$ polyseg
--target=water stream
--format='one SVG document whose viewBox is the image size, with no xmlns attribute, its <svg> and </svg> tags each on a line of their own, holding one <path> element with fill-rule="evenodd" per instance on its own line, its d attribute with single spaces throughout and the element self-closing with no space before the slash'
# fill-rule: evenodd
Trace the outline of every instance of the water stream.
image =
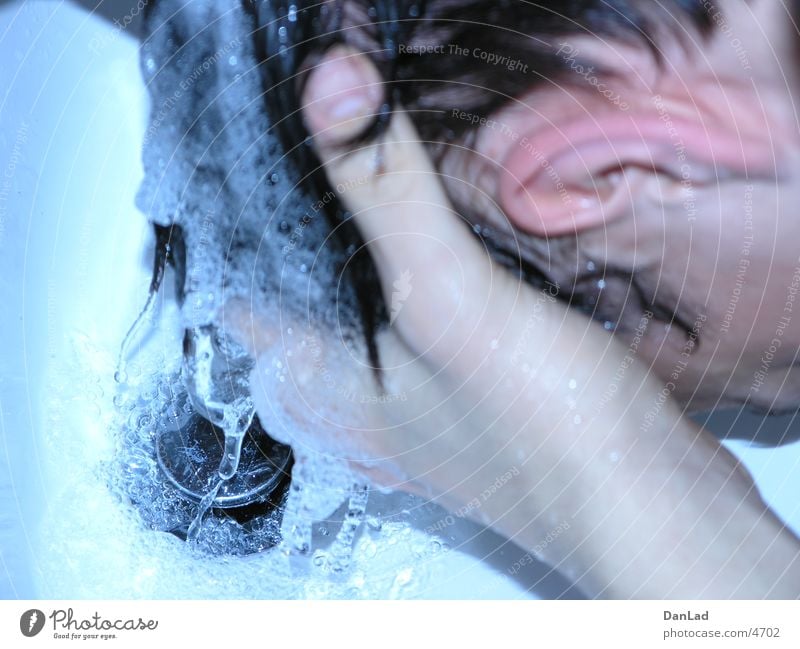
<svg viewBox="0 0 800 649">
<path fill-rule="evenodd" d="M 348 508 L 340 529 L 328 553 L 328 566 L 333 573 L 343 573 L 349 568 L 357 531 L 364 521 L 369 493 L 367 485 L 354 485 L 348 504 Z"/>
<path fill-rule="evenodd" d="M 197 513 L 188 530 L 186 538 L 187 542 L 191 542 L 197 539 L 203 519 L 215 500 L 219 491 L 225 480 L 219 480 L 215 486 L 206 494 L 199 505 Z"/>
<path fill-rule="evenodd" d="M 191 540 L 195 538 L 203 517 L 214 501 L 223 483 L 234 477 L 239 466 L 244 438 L 253 421 L 255 409 L 249 390 L 249 374 L 254 364 L 246 351 L 213 325 L 187 330 L 184 340 L 184 379 L 191 402 L 199 413 L 222 430 L 224 435 L 223 452 L 218 471 L 219 481 L 213 486 L 200 504 L 199 510 L 190 530 Z"/>
</svg>

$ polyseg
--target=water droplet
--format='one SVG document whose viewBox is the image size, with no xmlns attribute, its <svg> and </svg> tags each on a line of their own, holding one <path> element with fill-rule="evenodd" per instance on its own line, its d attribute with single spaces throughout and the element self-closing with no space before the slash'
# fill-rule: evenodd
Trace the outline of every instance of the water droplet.
<svg viewBox="0 0 800 649">
<path fill-rule="evenodd" d="M 224 453 L 219 468 L 219 477 L 223 480 L 228 480 L 234 476 L 238 468 L 244 436 L 244 431 L 240 434 L 231 434 L 234 432 L 226 429 L 225 434 Z"/>
<path fill-rule="evenodd" d="M 604 329 L 608 331 L 612 331 L 615 329 L 615 325 L 613 322 L 609 321 L 605 321 L 603 325 Z"/>
<path fill-rule="evenodd" d="M 393 584 L 392 591 L 395 591 L 395 597 L 396 595 L 396 591 L 403 589 L 409 585 L 412 581 L 413 575 L 413 569 L 409 568 L 404 568 L 398 572 Z"/>
<path fill-rule="evenodd" d="M 135 427 L 137 430 L 141 430 L 151 426 L 154 420 L 151 414 L 146 412 L 136 416 L 135 423 Z"/>
<path fill-rule="evenodd" d="M 576 425 L 578 425 L 582 423 L 582 417 L 580 414 L 576 414 L 573 419 L 573 423 Z"/>
<path fill-rule="evenodd" d="M 294 4 L 289 7 L 288 17 L 287 15 L 289 22 L 295 23 L 297 19 L 297 8 Z"/>
<path fill-rule="evenodd" d="M 577 385 L 577 381 L 574 379 L 570 379 L 569 384 L 568 382 L 569 389 L 573 389 L 572 390 L 576 389 Z"/>
<path fill-rule="evenodd" d="M 231 55 L 228 60 L 229 65 L 234 66 L 238 63 L 238 59 L 235 55 Z"/>
<path fill-rule="evenodd" d="M 371 559 L 377 556 L 377 551 L 378 549 L 376 544 L 370 541 L 368 542 L 364 542 L 361 547 L 361 551 L 366 558 Z"/>
<path fill-rule="evenodd" d="M 498 349 L 499 345 L 499 343 L 497 339 L 493 339 L 490 343 L 490 348 L 494 350 Z"/>
<path fill-rule="evenodd" d="M 303 273 L 307 273 L 308 269 L 306 264 L 301 264 L 299 268 L 300 272 Z"/>
<path fill-rule="evenodd" d="M 606 281 L 603 279 L 601 279 L 597 281 L 597 287 L 599 290 L 603 290 L 606 286 Z"/>
<path fill-rule="evenodd" d="M 592 261 L 588 261 L 586 264 L 586 270 L 589 272 L 594 272 L 596 269 L 596 264 Z"/>
</svg>

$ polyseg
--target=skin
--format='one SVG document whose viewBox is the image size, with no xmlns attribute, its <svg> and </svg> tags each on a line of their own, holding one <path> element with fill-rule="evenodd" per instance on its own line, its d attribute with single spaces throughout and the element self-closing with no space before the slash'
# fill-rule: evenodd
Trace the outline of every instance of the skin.
<svg viewBox="0 0 800 649">
<path fill-rule="evenodd" d="M 626 112 L 608 104 L 592 89 L 565 87 L 534 94 L 495 116 L 515 133 L 530 134 L 573 197 L 568 206 L 538 161 L 505 134 L 485 127 L 469 157 L 444 159 L 444 186 L 405 113 L 397 112 L 383 141 L 347 151 L 338 145 L 362 129 L 381 101 L 381 78 L 365 57 L 344 47 L 334 48 L 311 74 L 305 95 L 305 117 L 332 186 L 349 185 L 341 197 L 351 211 L 376 263 L 387 304 L 404 295 L 391 326 L 377 337 L 385 374 L 380 386 L 366 362 L 333 335 L 284 321 L 272 310 L 232 303 L 220 317 L 258 359 L 251 383 L 261 423 L 289 438 L 300 458 L 313 451 L 343 457 L 376 482 L 422 494 L 493 527 L 574 580 L 589 596 L 662 598 L 799 597 L 800 543 L 765 506 L 749 476 L 713 437 L 684 417 L 687 408 L 746 401 L 770 408 L 797 406 L 794 354 L 800 344 L 800 318 L 789 318 L 763 384 L 753 392 L 753 376 L 776 331 L 797 257 L 796 219 L 779 211 L 797 203 L 800 184 L 791 178 L 800 150 L 791 104 L 795 82 L 777 62 L 792 60 L 779 3 L 730 4 L 730 25 L 746 34 L 752 70 L 745 71 L 719 35 L 698 54 L 665 45 L 667 69 L 661 74 L 644 53 L 585 39 L 570 44 L 611 65 L 634 67 L 613 87 L 631 106 Z M 603 327 L 520 281 L 491 261 L 450 201 L 447 175 L 472 180 L 469 201 L 488 223 L 519 242 L 521 253 L 536 257 L 535 236 L 578 233 L 581 253 L 601 263 L 608 258 L 654 274 L 660 291 L 674 298 L 697 326 L 697 345 L 685 356 L 687 336 L 664 322 L 633 315 L 629 327 L 613 338 Z M 690 167 L 697 215 L 688 220 L 675 146 L 660 117 L 666 112 L 675 119 Z M 738 290 L 735 317 L 723 327 L 741 260 L 747 200 L 757 207 L 746 282 Z M 502 476 L 510 476 L 489 498 L 474 499 Z M 542 542 L 567 521 L 556 542 Z M 278 361 L 289 380 L 275 379 Z M 653 93 L 663 97 L 662 110 L 653 105 Z M 397 281 L 410 273 L 410 291 Z M 671 378 L 679 361 L 686 364 L 677 378 Z"/>
</svg>

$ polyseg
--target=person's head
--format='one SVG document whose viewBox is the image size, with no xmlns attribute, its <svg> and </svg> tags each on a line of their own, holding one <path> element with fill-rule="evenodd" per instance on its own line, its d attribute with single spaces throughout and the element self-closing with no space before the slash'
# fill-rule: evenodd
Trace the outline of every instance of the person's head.
<svg viewBox="0 0 800 649">
<path fill-rule="evenodd" d="M 797 41 L 790 7 L 774 0 L 675 0 L 659 3 L 633 0 L 559 1 L 432 0 L 424 4 L 346 0 L 328 15 L 334 36 L 373 54 L 392 78 L 392 97 L 410 111 L 443 172 L 450 195 L 463 214 L 507 260 L 517 255 L 561 288 L 562 295 L 614 329 L 666 380 L 669 392 L 698 409 L 745 402 L 770 411 L 796 407 L 800 399 L 800 375 L 793 369 L 800 335 L 800 222 L 792 212 L 800 196 L 800 142 L 796 111 Z M 386 4 L 395 6 L 401 27 L 388 42 L 385 37 Z"/>
</svg>

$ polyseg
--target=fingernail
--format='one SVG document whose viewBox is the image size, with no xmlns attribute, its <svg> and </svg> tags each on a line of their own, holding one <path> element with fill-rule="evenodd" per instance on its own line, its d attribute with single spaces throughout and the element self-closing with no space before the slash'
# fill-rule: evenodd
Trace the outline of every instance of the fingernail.
<svg viewBox="0 0 800 649">
<path fill-rule="evenodd" d="M 364 126 L 359 123 L 361 118 L 370 117 L 376 113 L 382 99 L 382 92 L 379 75 L 372 64 L 364 55 L 344 46 L 340 46 L 330 51 L 322 62 L 311 73 L 307 86 L 304 99 L 306 121 L 312 133 L 335 137 L 341 137 L 351 130 L 355 132 Z"/>
</svg>

